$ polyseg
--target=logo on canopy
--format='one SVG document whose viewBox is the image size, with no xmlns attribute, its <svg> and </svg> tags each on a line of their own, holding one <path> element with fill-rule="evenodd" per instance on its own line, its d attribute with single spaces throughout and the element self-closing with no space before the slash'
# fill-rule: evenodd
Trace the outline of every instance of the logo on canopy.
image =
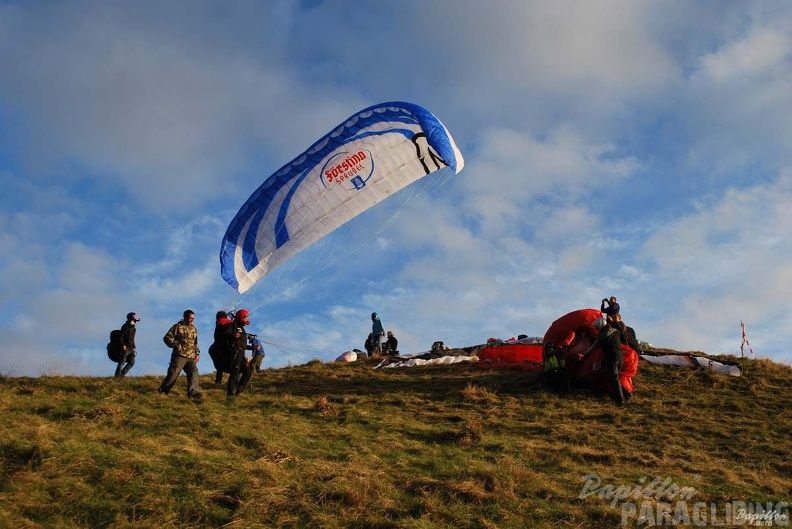
<svg viewBox="0 0 792 529">
<path fill-rule="evenodd" d="M 335 185 L 348 190 L 363 188 L 373 173 L 374 168 L 372 152 L 368 150 L 362 149 L 357 151 L 340 152 L 333 155 L 327 160 L 322 168 L 321 175 L 321 180 L 325 188 Z"/>
</svg>

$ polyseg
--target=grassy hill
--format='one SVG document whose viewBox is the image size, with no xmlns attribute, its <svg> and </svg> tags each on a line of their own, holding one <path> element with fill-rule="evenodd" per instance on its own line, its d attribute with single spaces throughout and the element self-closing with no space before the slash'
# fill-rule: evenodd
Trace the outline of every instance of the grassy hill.
<svg viewBox="0 0 792 529">
<path fill-rule="evenodd" d="M 744 377 L 640 363 L 634 397 L 624 409 L 588 392 L 562 397 L 542 391 L 535 375 L 516 371 L 486 370 L 470 364 L 373 371 L 373 361 L 350 364 L 311 364 L 258 373 L 249 392 L 230 400 L 209 374 L 202 377 L 205 402 L 194 403 L 185 396 L 186 383 L 183 375 L 168 398 L 155 393 L 161 378 L 0 377 L 0 528 L 234 527 L 396 528 L 619 527 L 633 527 L 664 523 L 663 512 L 687 508 L 688 526 L 714 526 L 742 506 L 792 501 L 792 368 L 763 360 L 742 360 Z M 615 492 L 636 494 L 620 501 Z"/>
</svg>

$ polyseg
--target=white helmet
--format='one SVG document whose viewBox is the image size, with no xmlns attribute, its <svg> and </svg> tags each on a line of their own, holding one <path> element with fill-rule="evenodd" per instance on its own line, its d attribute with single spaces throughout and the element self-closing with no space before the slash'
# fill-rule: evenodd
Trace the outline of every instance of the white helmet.
<svg viewBox="0 0 792 529">
<path fill-rule="evenodd" d="M 603 328 L 607 325 L 607 321 L 605 317 L 600 317 L 593 322 L 593 326 L 598 329 L 602 329 Z"/>
</svg>

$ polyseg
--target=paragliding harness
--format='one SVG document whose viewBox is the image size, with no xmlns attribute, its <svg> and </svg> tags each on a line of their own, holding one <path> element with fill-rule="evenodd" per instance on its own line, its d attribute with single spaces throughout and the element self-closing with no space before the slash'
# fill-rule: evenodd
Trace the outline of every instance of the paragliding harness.
<svg viewBox="0 0 792 529">
<path fill-rule="evenodd" d="M 570 386 L 569 376 L 561 350 L 555 347 L 554 343 L 548 342 L 543 345 L 543 369 L 541 378 L 543 387 L 555 393 L 562 394 L 568 393 L 571 389 Z"/>
<path fill-rule="evenodd" d="M 220 380 L 222 377 L 221 373 L 230 373 L 232 369 L 232 363 L 234 355 L 233 330 L 237 326 L 230 312 L 228 318 L 221 323 L 217 324 L 214 332 L 215 340 L 209 348 L 209 354 L 212 360 L 218 375 L 216 380 Z"/>
<path fill-rule="evenodd" d="M 108 358 L 115 363 L 122 361 L 124 357 L 124 352 L 123 348 L 124 344 L 124 333 L 121 329 L 117 329 L 110 332 L 109 341 L 106 346 Z"/>
</svg>

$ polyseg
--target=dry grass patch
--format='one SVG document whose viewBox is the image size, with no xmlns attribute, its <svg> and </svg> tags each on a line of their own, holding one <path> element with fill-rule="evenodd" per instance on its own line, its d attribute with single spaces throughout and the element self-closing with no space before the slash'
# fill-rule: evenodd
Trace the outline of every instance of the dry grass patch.
<svg viewBox="0 0 792 529">
<path fill-rule="evenodd" d="M 486 404 L 494 404 L 500 400 L 495 392 L 488 388 L 487 387 L 471 383 L 467 383 L 466 387 L 460 392 L 464 401 L 479 404 L 485 403 Z"/>
<path fill-rule="evenodd" d="M 339 413 L 338 408 L 334 404 L 330 402 L 327 396 L 323 395 L 318 398 L 314 405 L 314 410 L 318 412 L 322 417 L 327 418 L 333 418 L 338 417 Z"/>
<path fill-rule="evenodd" d="M 481 442 L 483 438 L 483 427 L 481 423 L 478 419 L 473 419 L 463 423 L 458 442 L 459 446 L 465 446 Z"/>
<path fill-rule="evenodd" d="M 463 365 L 380 372 L 367 363 L 336 365 L 319 363 L 258 373 L 252 389 L 231 403 L 211 383 L 211 374 L 203 377 L 206 401 L 198 407 L 181 393 L 162 400 L 155 393 L 161 377 L 102 378 L 56 377 L 42 379 L 0 378 L 0 527 L 227 527 L 418 528 L 547 527 L 614 527 L 620 524 L 620 509 L 597 497 L 579 499 L 583 475 L 598 473 L 605 484 L 632 485 L 641 476 L 669 477 L 679 484 L 697 488 L 696 501 L 788 501 L 792 442 L 791 369 L 764 361 L 744 361 L 745 375 L 741 378 L 640 363 L 634 398 L 625 409 L 616 409 L 608 399 L 588 393 L 560 397 L 544 392 L 524 373 L 481 369 Z"/>
</svg>

